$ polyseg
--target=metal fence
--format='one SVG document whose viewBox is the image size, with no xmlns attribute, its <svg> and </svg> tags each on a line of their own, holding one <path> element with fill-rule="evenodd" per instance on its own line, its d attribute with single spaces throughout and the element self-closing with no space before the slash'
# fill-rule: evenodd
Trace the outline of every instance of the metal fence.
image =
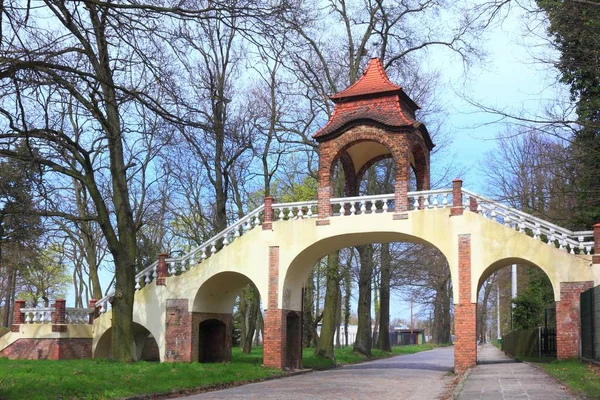
<svg viewBox="0 0 600 400">
<path fill-rule="evenodd" d="M 581 314 L 581 356 L 586 359 L 593 360 L 600 360 L 600 285 L 584 292 L 580 294 Z"/>
<path fill-rule="evenodd" d="M 503 335 L 502 340 L 502 349 L 505 353 L 515 357 L 518 356 L 528 357 L 551 356 L 556 355 L 556 330 L 542 327 L 525 330 L 515 331 Z"/>
</svg>

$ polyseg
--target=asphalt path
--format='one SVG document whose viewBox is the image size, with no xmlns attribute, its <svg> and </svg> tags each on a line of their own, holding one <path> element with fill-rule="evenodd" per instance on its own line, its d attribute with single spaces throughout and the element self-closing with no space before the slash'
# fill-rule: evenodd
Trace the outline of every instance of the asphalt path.
<svg viewBox="0 0 600 400">
<path fill-rule="evenodd" d="M 180 398 L 190 400 L 219 399 L 388 399 L 412 399 L 419 400 L 440 399 L 451 379 L 448 373 L 453 367 L 453 346 L 413 354 L 378 360 L 322 371 L 318 371 L 252 384 Z"/>
</svg>

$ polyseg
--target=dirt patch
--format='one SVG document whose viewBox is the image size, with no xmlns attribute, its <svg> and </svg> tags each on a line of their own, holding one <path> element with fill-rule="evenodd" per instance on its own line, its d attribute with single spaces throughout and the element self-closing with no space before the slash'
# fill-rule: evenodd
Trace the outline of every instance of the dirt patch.
<svg viewBox="0 0 600 400">
<path fill-rule="evenodd" d="M 600 365 L 594 363 L 590 363 L 589 365 L 588 363 L 588 367 L 600 380 Z"/>
</svg>

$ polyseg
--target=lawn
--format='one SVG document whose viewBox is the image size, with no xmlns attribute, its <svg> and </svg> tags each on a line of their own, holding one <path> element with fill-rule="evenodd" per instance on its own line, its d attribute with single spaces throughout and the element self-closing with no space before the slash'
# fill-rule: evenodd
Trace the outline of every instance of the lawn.
<svg viewBox="0 0 600 400">
<path fill-rule="evenodd" d="M 284 375 L 283 371 L 262 367 L 262 348 L 256 348 L 248 355 L 242 353 L 237 347 L 232 353 L 232 362 L 228 363 L 203 364 L 197 363 L 164 363 L 148 362 L 122 363 L 98 359 L 53 361 L 49 360 L 10 360 L 0 357 L 0 399 L 7 400 L 31 399 L 112 399 L 144 394 L 162 393 L 215 386 L 224 386 Z M 315 358 L 312 349 L 305 349 L 303 356 L 303 365 L 307 368 L 325 368 L 333 365 L 333 361 Z M 366 361 L 364 357 L 352 353 L 351 347 L 336 350 L 336 364 L 345 364 Z M 430 345 L 395 347 L 392 354 L 407 354 L 434 348 Z M 374 349 L 372 355 L 376 358 L 389 356 L 389 354 Z"/>
<path fill-rule="evenodd" d="M 570 388 L 572 392 L 590 399 L 600 399 L 600 367 L 596 365 L 581 362 L 577 360 L 563 360 L 544 363 L 537 364 L 558 380 L 562 382 Z"/>
</svg>

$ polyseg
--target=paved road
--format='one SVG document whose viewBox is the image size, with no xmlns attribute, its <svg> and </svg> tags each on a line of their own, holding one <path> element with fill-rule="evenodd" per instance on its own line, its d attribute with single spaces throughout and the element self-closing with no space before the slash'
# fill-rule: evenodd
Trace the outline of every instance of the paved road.
<svg viewBox="0 0 600 400">
<path fill-rule="evenodd" d="M 517 362 L 506 356 L 500 350 L 489 344 L 478 347 L 478 364 L 463 383 L 462 388 L 458 396 L 458 400 L 497 400 L 520 399 L 558 400 L 579 399 L 566 391 L 563 386 L 543 371 L 525 363 Z"/>
<path fill-rule="evenodd" d="M 331 370 L 315 372 L 212 392 L 181 398 L 189 400 L 221 399 L 396 399 L 426 400 L 439 399 L 450 379 L 446 373 L 453 368 L 453 347 L 448 347 L 424 352 L 338 368 Z"/>
</svg>

